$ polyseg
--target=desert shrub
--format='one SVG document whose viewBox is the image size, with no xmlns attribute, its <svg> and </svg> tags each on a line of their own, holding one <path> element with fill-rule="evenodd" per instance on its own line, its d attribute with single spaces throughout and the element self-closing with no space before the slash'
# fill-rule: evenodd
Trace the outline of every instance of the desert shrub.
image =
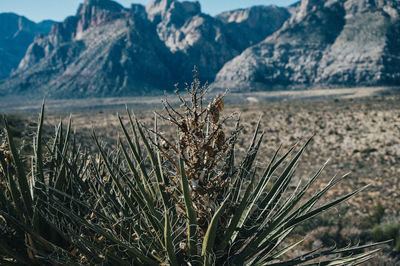
<svg viewBox="0 0 400 266">
<path fill-rule="evenodd" d="M 327 203 L 319 202 L 330 188 L 342 181 L 344 177 L 334 177 L 323 189 L 308 197 L 304 195 L 323 171 L 324 165 L 310 179 L 301 181 L 292 189 L 295 170 L 311 139 L 300 147 L 294 146 L 282 154 L 279 148 L 268 164 L 262 167 L 255 163 L 264 136 L 258 123 L 246 153 L 237 157 L 236 147 L 241 129 L 239 116 L 222 117 L 223 96 L 218 96 L 206 105 L 207 84 L 202 86 L 197 78 L 187 87 L 188 96 L 177 93 L 182 105 L 177 108 L 164 101 L 165 112 L 156 115 L 154 128 L 145 127 L 127 111 L 127 123 L 119 116 L 122 135 L 117 149 L 107 148 L 93 132 L 93 139 L 100 153 L 90 154 L 80 151 L 72 136 L 70 124 L 65 132 L 60 124 L 54 137 L 45 141 L 42 137 L 44 111 L 40 115 L 32 160 L 21 159 L 6 121 L 7 141 L 0 153 L 1 177 L 0 210 L 0 260 L 1 264 L 108 265 L 295 265 L 300 264 L 325 265 L 332 263 L 341 265 L 364 262 L 372 257 L 378 249 L 363 253 L 365 249 L 376 245 L 318 249 L 293 257 L 285 256 L 304 240 L 288 241 L 288 237 L 298 225 L 345 201 L 360 191 L 360 189 Z M 158 128 L 159 121 L 176 128 L 177 136 L 166 136 Z M 228 131 L 223 127 L 227 121 L 233 119 L 237 122 L 234 131 Z"/>
<path fill-rule="evenodd" d="M 371 212 L 367 217 L 365 220 L 361 221 L 360 225 L 363 229 L 370 230 L 374 228 L 377 225 L 381 224 L 385 214 L 386 209 L 385 208 L 381 201 L 378 201 L 376 205 L 374 206 L 373 207 Z"/>
<path fill-rule="evenodd" d="M 400 252 L 400 222 L 392 222 L 390 223 L 385 223 L 377 225 L 373 228 L 372 233 L 372 238 L 376 241 L 381 241 L 392 240 L 393 250 L 396 252 Z"/>
</svg>

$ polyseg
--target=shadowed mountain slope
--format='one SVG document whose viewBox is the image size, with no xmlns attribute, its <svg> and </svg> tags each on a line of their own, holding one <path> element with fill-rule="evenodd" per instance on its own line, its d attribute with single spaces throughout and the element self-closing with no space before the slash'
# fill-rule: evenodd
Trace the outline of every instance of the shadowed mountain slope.
<svg viewBox="0 0 400 266">
<path fill-rule="evenodd" d="M 48 34 L 54 22 L 49 20 L 38 23 L 35 23 L 22 16 L 11 13 L 0 13 L 0 80 L 7 77 L 13 69 L 17 68 L 20 61 L 23 58 L 28 47 L 33 41 L 35 36 L 39 34 Z"/>
</svg>

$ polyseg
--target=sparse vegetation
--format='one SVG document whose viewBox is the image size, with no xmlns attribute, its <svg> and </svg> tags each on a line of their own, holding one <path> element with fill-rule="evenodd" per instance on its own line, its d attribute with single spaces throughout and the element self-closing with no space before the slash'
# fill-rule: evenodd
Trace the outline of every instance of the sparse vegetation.
<svg viewBox="0 0 400 266">
<path fill-rule="evenodd" d="M 335 177 L 314 194 L 308 195 L 308 191 L 323 170 L 324 165 L 309 179 L 297 181 L 293 179 L 296 168 L 311 139 L 300 147 L 294 146 L 284 153 L 278 150 L 267 165 L 259 165 L 256 161 L 264 135 L 260 130 L 260 122 L 256 126 L 247 151 L 238 154 L 236 148 L 241 132 L 250 130 L 240 126 L 240 118 L 236 113 L 222 118 L 223 96 L 217 97 L 207 105 L 204 101 L 208 86 L 202 86 L 197 78 L 187 88 L 189 99 L 179 95 L 182 106 L 176 107 L 164 102 L 165 112 L 156 114 L 154 128 L 146 127 L 128 112 L 127 116 L 129 127 L 122 117 L 118 117 L 122 134 L 115 149 L 107 146 L 93 133 L 93 139 L 99 151 L 96 155 L 82 150 L 75 139 L 70 124 L 64 129 L 62 122 L 57 126 L 55 136 L 50 138 L 43 135 L 44 108 L 40 116 L 37 133 L 33 143 L 32 157 L 21 156 L 14 141 L 13 133 L 5 120 L 6 136 L 0 154 L 0 263 L 13 265 L 52 264 L 71 265 L 92 264 L 121 265 L 294 265 L 308 263 L 315 265 L 334 263 L 341 265 L 367 261 L 378 251 L 375 244 L 342 248 L 321 247 L 300 255 L 288 256 L 304 239 L 287 238 L 297 226 L 347 200 L 363 188 L 350 192 L 332 201 L 319 202 L 331 188 L 342 181 L 344 177 Z M 158 122 L 176 128 L 176 136 L 166 135 L 159 128 Z M 224 125 L 230 121 L 236 124 L 233 130 L 227 130 Z"/>
<path fill-rule="evenodd" d="M 400 222 L 390 222 L 392 223 L 387 223 L 376 225 L 373 229 L 372 235 L 374 240 L 376 241 L 380 241 L 393 240 L 392 245 L 393 243 L 393 250 L 396 252 L 400 252 Z"/>
</svg>

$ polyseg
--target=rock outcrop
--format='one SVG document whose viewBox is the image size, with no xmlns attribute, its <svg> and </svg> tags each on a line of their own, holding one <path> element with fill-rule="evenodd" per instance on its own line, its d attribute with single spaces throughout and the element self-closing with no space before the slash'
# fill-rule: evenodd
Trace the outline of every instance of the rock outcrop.
<svg viewBox="0 0 400 266">
<path fill-rule="evenodd" d="M 181 81 L 190 80 L 192 75 L 191 68 L 196 65 L 203 79 L 212 82 L 216 74 L 226 62 L 238 55 L 245 49 L 251 45 L 259 42 L 279 29 L 290 16 L 286 8 L 280 8 L 273 6 L 258 6 L 246 9 L 242 9 L 225 12 L 215 17 L 212 17 L 201 12 L 201 8 L 199 2 L 185 1 L 159 0 L 153 0 L 146 8 L 149 18 L 156 26 L 159 37 L 163 41 L 173 54 L 176 61 L 176 68 L 180 70 L 181 75 L 177 81 Z"/>
<path fill-rule="evenodd" d="M 35 36 L 39 34 L 48 34 L 54 22 L 52 21 L 44 21 L 39 23 L 35 23 L 22 16 L 11 13 L 0 13 L 0 80 L 9 76 L 12 70 L 16 68 L 23 57 L 28 47 L 33 41 Z"/>
<path fill-rule="evenodd" d="M 297 7 L 295 15 L 290 18 L 281 29 L 260 43 L 246 49 L 243 53 L 226 64 L 219 72 L 213 85 L 217 88 L 224 88 L 228 87 L 234 90 L 289 88 L 373 85 L 383 85 L 400 84 L 400 56 L 399 39 L 400 23 L 399 17 L 400 7 L 399 2 L 394 0 L 302 0 L 301 5 Z"/>
<path fill-rule="evenodd" d="M 159 38 L 163 41 L 173 55 L 175 62 L 175 68 L 180 70 L 180 78 L 176 81 L 186 81 L 191 79 L 193 65 L 196 65 L 201 75 L 203 80 L 213 81 L 218 70 L 229 60 L 239 54 L 232 43 L 228 42 L 225 26 L 222 22 L 212 17 L 201 12 L 200 4 L 197 2 L 191 2 L 187 1 L 181 2 L 177 1 L 155 0 L 148 5 L 147 10 L 150 19 L 155 23 Z"/>
<path fill-rule="evenodd" d="M 260 42 L 281 28 L 283 24 L 290 16 L 288 8 L 273 6 L 253 6 L 253 7 L 224 12 L 215 17 L 227 25 L 227 30 L 229 33 L 229 42 L 237 45 L 239 50 L 243 51 L 245 49 Z"/>
</svg>

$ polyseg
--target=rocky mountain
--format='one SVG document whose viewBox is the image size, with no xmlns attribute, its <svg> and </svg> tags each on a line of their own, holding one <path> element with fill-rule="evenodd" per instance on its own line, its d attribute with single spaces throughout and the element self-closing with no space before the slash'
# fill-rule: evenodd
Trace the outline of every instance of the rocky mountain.
<svg viewBox="0 0 400 266">
<path fill-rule="evenodd" d="M 369 85 L 387 85 L 400 84 L 400 1 L 393 0 L 302 0 L 294 15 L 284 25 L 281 29 L 261 42 L 248 48 L 238 56 L 227 63 L 219 72 L 213 85 L 217 88 L 230 88 L 234 90 L 263 89 L 310 87 L 352 86 Z"/>
<path fill-rule="evenodd" d="M 148 92 L 155 88 L 159 88 L 166 83 L 172 83 L 171 72 L 167 63 L 169 56 L 169 51 L 157 36 L 155 29 L 146 16 L 143 16 L 144 8 L 139 8 L 135 5 L 130 9 L 126 9 L 115 2 L 104 0 L 87 0 L 79 9 L 76 15 L 68 18 L 63 22 L 54 25 L 49 36 L 37 39 L 29 48 L 17 71 L 0 87 L 6 86 L 14 89 L 18 93 L 38 93 L 42 97 L 44 93 L 50 97 L 71 97 L 121 95 L 127 95 L 132 91 L 136 91 L 141 94 Z"/>
<path fill-rule="evenodd" d="M 181 73 L 182 80 L 187 80 L 191 78 L 193 65 L 196 65 L 204 80 L 213 81 L 216 74 L 226 62 L 239 54 L 253 43 L 257 43 L 279 29 L 289 17 L 289 12 L 284 8 L 280 8 L 273 6 L 261 6 L 253 7 L 248 9 L 236 10 L 216 16 L 215 18 L 201 12 L 201 8 L 199 2 L 183 2 L 171 0 L 157 0 L 150 3 L 146 8 L 149 18 L 156 26 L 159 37 L 169 49 L 177 61 L 177 68 Z"/>
<path fill-rule="evenodd" d="M 78 10 L 75 16 L 68 17 L 64 22 L 55 24 L 48 36 L 39 36 L 29 47 L 17 70 L 6 80 L 0 82 L 0 95 L 17 94 L 34 94 L 41 97 L 45 94 L 51 97 L 70 97 L 135 95 L 172 89 L 175 82 L 192 80 L 193 65 L 197 65 L 202 79 L 213 81 L 216 74 L 226 62 L 238 55 L 251 44 L 265 38 L 280 28 L 289 17 L 289 13 L 285 8 L 269 7 L 254 7 L 249 13 L 257 15 L 243 15 L 235 20 L 226 19 L 226 15 L 214 17 L 202 13 L 199 2 L 170 0 L 154 0 L 145 7 L 141 5 L 133 5 L 128 9 L 111 0 L 85 0 Z M 231 17 L 236 12 L 246 13 L 246 9 L 232 12 Z M 268 25 L 258 26 L 264 23 L 268 17 Z M 243 33 L 247 33 L 244 39 Z"/>
<path fill-rule="evenodd" d="M 22 16 L 19 16 L 13 13 L 0 13 L 0 80 L 7 77 L 13 69 L 17 68 L 19 62 L 23 58 L 28 47 L 33 41 L 35 36 L 39 34 L 48 34 L 54 22 L 49 20 L 38 23 L 35 23 Z"/>
<path fill-rule="evenodd" d="M 197 66 L 201 79 L 213 82 L 213 87 L 236 90 L 255 90 L 347 86 L 400 84 L 400 5 L 398 0 L 304 0 L 286 8 L 271 6 L 259 6 L 225 12 L 213 17 L 202 12 L 200 4 L 195 1 L 153 0 L 146 7 L 138 4 L 126 8 L 111 0 L 85 0 L 75 15 L 53 25 L 49 34 L 36 37 L 10 77 L 0 82 L 0 95 L 19 94 L 41 97 L 91 97 L 133 95 L 156 93 L 172 89 L 175 82 L 191 81 L 193 65 Z M 39 25 L 26 23 L 21 17 L 19 27 L 7 27 L 0 23 L 1 36 L 13 36 L 16 40 L 25 39 L 25 32 L 38 32 Z M 0 61 L 6 56 L 0 48 Z M 49 24 L 42 24 L 43 28 L 49 29 Z"/>
</svg>

